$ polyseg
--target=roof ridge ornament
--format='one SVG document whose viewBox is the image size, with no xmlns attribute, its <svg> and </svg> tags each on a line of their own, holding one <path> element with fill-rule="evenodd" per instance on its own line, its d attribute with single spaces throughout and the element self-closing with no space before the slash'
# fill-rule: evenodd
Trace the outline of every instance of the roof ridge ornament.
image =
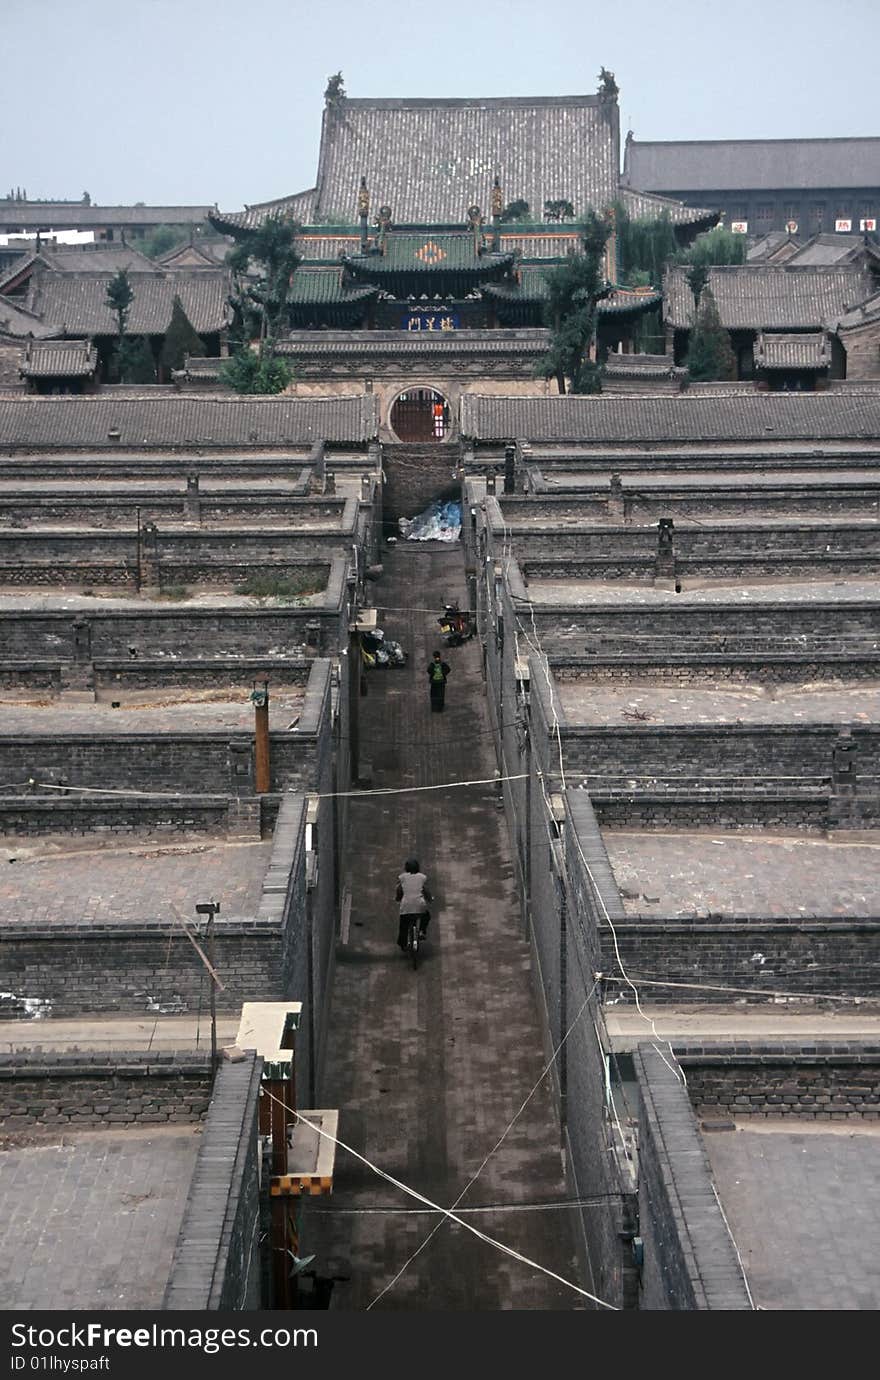
<svg viewBox="0 0 880 1380">
<path fill-rule="evenodd" d="M 342 72 L 338 71 L 328 78 L 328 82 L 324 94 L 326 110 L 332 110 L 340 107 L 346 99 Z"/>
</svg>

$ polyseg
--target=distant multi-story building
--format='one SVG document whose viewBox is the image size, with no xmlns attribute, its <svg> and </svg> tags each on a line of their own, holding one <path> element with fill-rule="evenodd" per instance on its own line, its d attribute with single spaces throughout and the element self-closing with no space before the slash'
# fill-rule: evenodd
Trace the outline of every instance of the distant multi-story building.
<svg viewBox="0 0 880 1380">
<path fill-rule="evenodd" d="M 845 233 L 875 233 L 880 223 L 880 137 L 796 139 L 683 141 L 638 141 L 629 133 L 625 141 L 623 184 L 673 198 L 690 205 L 719 207 L 729 228 L 740 228 L 751 237 L 786 229 L 805 235 L 825 231 Z"/>
</svg>

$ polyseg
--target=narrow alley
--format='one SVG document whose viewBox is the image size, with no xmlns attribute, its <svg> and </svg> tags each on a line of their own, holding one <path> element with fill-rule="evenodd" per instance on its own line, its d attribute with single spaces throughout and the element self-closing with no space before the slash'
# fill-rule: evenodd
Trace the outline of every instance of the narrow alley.
<svg viewBox="0 0 880 1380">
<path fill-rule="evenodd" d="M 348 933 L 338 946 L 322 1104 L 341 1108 L 339 1136 L 374 1164 L 440 1205 L 451 1207 L 490 1156 L 459 1204 L 475 1227 L 566 1279 L 580 1283 L 574 1248 L 574 1209 L 558 1206 L 566 1194 L 549 1076 L 541 1080 L 545 1059 L 503 816 L 493 784 L 356 799 L 351 802 L 353 899 Z M 330 1307 L 341 1309 L 436 1310 L 571 1309 L 590 1305 L 580 1294 L 453 1224 L 439 1218 L 345 1152 L 338 1152 L 334 1194 L 304 1208 L 303 1249 L 317 1254 L 315 1269 L 336 1279 Z M 493 778 L 495 764 L 477 639 L 442 652 L 451 667 L 444 713 L 430 713 L 426 665 L 440 643 L 436 617 L 447 597 L 466 604 L 462 547 L 402 542 L 386 554 L 384 575 L 373 588 L 381 627 L 410 653 L 406 668 L 369 671 L 367 696 L 360 699 L 360 754 L 372 767 L 373 791 Z M 396 879 L 406 857 L 417 856 L 434 892 L 433 919 L 417 972 L 396 946 Z M 489 1155 L 515 1117 L 500 1147 Z"/>
</svg>

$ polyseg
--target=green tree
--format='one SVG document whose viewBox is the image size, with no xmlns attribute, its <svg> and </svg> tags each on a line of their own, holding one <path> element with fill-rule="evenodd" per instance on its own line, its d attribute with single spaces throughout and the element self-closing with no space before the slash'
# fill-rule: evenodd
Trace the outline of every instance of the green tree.
<svg viewBox="0 0 880 1380">
<path fill-rule="evenodd" d="M 736 378 L 736 361 L 727 331 L 723 327 L 715 299 L 710 288 L 706 285 L 701 292 L 695 315 L 695 322 L 690 334 L 687 365 L 691 381 L 728 381 Z"/>
<path fill-rule="evenodd" d="M 186 314 L 179 297 L 175 295 L 173 303 L 172 314 L 165 336 L 160 357 L 160 362 L 166 372 L 183 368 L 186 356 L 205 356 L 204 343 L 196 332 Z"/>
<path fill-rule="evenodd" d="M 503 209 L 499 218 L 501 222 L 517 222 L 528 221 L 530 214 L 530 207 L 528 201 L 518 198 L 508 203 L 506 207 Z"/>
<path fill-rule="evenodd" d="M 160 258 L 179 245 L 189 242 L 189 236 L 195 227 L 190 227 L 189 231 L 178 225 L 160 224 L 147 232 L 138 243 L 138 249 L 149 258 Z"/>
<path fill-rule="evenodd" d="M 713 266 L 742 264 L 746 262 L 747 245 L 745 235 L 734 234 L 723 226 L 718 226 L 697 236 L 693 243 L 676 255 L 677 262 L 692 265 Z"/>
<path fill-rule="evenodd" d="M 155 359 L 149 338 L 144 336 L 124 341 L 120 361 L 120 374 L 124 381 L 136 384 L 152 384 L 156 382 L 156 368 Z"/>
<path fill-rule="evenodd" d="M 703 263 L 694 263 L 687 270 L 685 275 L 693 296 L 696 310 L 699 306 L 701 295 L 708 282 L 709 276 L 709 267 Z"/>
<path fill-rule="evenodd" d="M 262 346 L 255 350 L 243 345 L 220 368 L 220 380 L 239 394 L 277 394 L 283 392 L 292 380 L 293 371 L 287 361 L 276 356 Z"/>
<path fill-rule="evenodd" d="M 544 207 L 544 220 L 558 222 L 573 219 L 574 215 L 574 207 L 570 201 L 563 199 L 545 200 Z"/>
<path fill-rule="evenodd" d="M 129 312 L 134 299 L 134 291 L 131 285 L 127 270 L 119 269 L 108 284 L 105 302 L 117 318 L 117 329 L 120 343 L 124 336 Z"/>
<path fill-rule="evenodd" d="M 582 251 L 570 256 L 567 262 L 547 274 L 548 296 L 545 312 L 551 335 L 549 351 L 536 368 L 541 377 L 556 377 L 560 393 L 566 393 L 566 378 L 572 393 L 598 392 L 601 388 L 601 370 L 587 355 L 594 334 L 597 302 L 610 291 L 603 274 L 604 250 L 610 230 L 610 221 L 591 212 L 582 227 Z"/>
<path fill-rule="evenodd" d="M 270 346 L 285 320 L 290 282 L 301 257 L 296 249 L 296 238 L 300 227 L 296 221 L 278 213 L 267 216 L 257 230 L 248 232 L 228 255 L 227 262 L 235 277 L 237 290 L 232 302 L 241 321 L 242 341 L 249 339 L 253 322 L 257 323 L 261 342 Z"/>
<path fill-rule="evenodd" d="M 626 286 L 661 285 L 666 266 L 677 254 L 677 246 L 673 227 L 668 212 L 651 220 L 632 219 L 622 203 L 615 205 L 615 223 L 617 238 L 618 281 Z"/>
<path fill-rule="evenodd" d="M 125 338 L 127 321 L 134 298 L 134 292 L 126 269 L 120 269 L 108 283 L 105 303 L 117 318 L 117 339 L 115 353 L 115 371 L 119 382 L 128 381 L 133 352 Z"/>
</svg>

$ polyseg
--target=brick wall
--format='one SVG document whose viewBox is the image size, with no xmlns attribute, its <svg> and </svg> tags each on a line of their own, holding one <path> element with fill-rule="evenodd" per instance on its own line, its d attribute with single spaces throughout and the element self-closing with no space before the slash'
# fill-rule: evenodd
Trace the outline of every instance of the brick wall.
<svg viewBox="0 0 880 1380">
<path fill-rule="evenodd" d="M 80 655 L 79 660 L 131 660 L 129 649 L 134 647 L 137 659 L 179 656 L 181 649 L 198 648 L 202 656 L 210 658 L 304 656 L 310 639 L 309 623 L 317 624 L 318 651 L 335 656 L 346 641 L 346 559 L 340 556 L 332 559 L 325 594 L 306 607 L 159 607 L 149 604 L 126 610 L 77 609 L 65 612 L 0 611 L 0 644 L 6 659 L 23 661 L 78 660 L 77 642 L 88 647 L 89 656 Z"/>
<path fill-rule="evenodd" d="M 769 641 L 777 653 L 789 649 L 803 654 L 872 649 L 876 645 L 880 608 L 877 602 L 831 604 L 825 603 L 783 604 L 695 604 L 684 602 L 659 606 L 577 606 L 561 604 L 553 608 L 534 607 L 537 640 L 549 656 L 624 655 L 636 650 L 642 655 L 688 652 L 694 650 L 762 655 Z"/>
<path fill-rule="evenodd" d="M 818 831 L 832 827 L 836 820 L 832 795 L 829 786 L 819 784 L 815 789 L 786 793 L 772 790 L 744 789 L 738 792 L 696 788 L 692 791 L 634 792 L 623 794 L 606 794 L 600 790 L 590 792 L 594 807 L 602 826 L 644 830 L 666 828 L 731 830 L 761 827 Z M 869 801 L 859 803 L 863 825 L 878 812 Z"/>
<path fill-rule="evenodd" d="M 817 1121 L 876 1120 L 880 1115 L 880 1049 L 877 1045 L 855 1042 L 813 1042 L 809 1044 L 737 1042 L 735 1050 L 719 1045 L 689 1043 L 676 1044 L 676 1054 L 687 1076 L 689 1098 L 699 1115 L 763 1118 L 780 1116 Z"/>
<path fill-rule="evenodd" d="M 614 921 L 618 947 L 626 971 L 636 983 L 643 976 L 658 982 L 703 983 L 738 990 L 707 993 L 677 988 L 650 987 L 650 1001 L 675 1005 L 706 1002 L 735 1003 L 773 1001 L 772 993 L 778 990 L 800 994 L 808 1001 L 823 993 L 870 998 L 874 990 L 873 972 L 880 959 L 880 918 L 825 917 L 703 916 L 684 919 L 632 915 Z M 609 925 L 600 921 L 601 967 L 607 973 L 619 971 Z M 629 999 L 628 988 L 621 984 L 610 989 L 625 1002 Z"/>
<path fill-rule="evenodd" d="M 607 478 L 596 475 L 595 492 L 584 496 L 517 495 L 498 498 L 500 515 L 510 527 L 517 528 L 516 543 L 519 551 L 521 536 L 541 527 L 557 531 L 562 523 L 574 527 L 611 522 L 654 524 L 662 517 L 680 518 L 685 525 L 690 517 L 701 520 L 744 518 L 754 521 L 758 516 L 787 523 L 806 514 L 816 518 L 859 519 L 877 516 L 880 493 L 874 480 L 831 480 L 806 486 L 795 482 L 777 486 L 762 482 L 745 492 L 742 485 L 713 485 L 701 488 L 697 475 L 679 489 L 670 484 L 655 488 L 632 478 L 615 495 Z"/>
<path fill-rule="evenodd" d="M 7 1131 L 39 1126 L 52 1129 L 197 1123 L 206 1115 L 211 1093 L 211 1060 L 203 1055 L 176 1053 L 128 1054 L 44 1054 L 29 1052 L 0 1054 L 0 1126 Z"/>
<path fill-rule="evenodd" d="M 734 1250 L 715 1196 L 710 1166 L 696 1126 L 686 1088 L 668 1062 L 651 1045 L 641 1045 L 634 1058 L 639 1094 L 639 1230 L 644 1245 L 639 1308 L 654 1311 L 750 1310 L 750 1304 Z"/>
<path fill-rule="evenodd" d="M 257 1135 L 257 1112 L 262 1062 L 252 1051 L 239 1061 L 219 1066 L 162 1305 L 162 1310 L 188 1312 L 258 1310 L 262 1302 L 259 1233 L 259 1145 Z"/>
<path fill-rule="evenodd" d="M 880 324 L 875 320 L 845 331 L 841 338 L 846 354 L 846 377 L 851 380 L 880 379 Z"/>
<path fill-rule="evenodd" d="M 458 498 L 460 494 L 460 483 L 454 474 L 458 466 L 460 451 L 457 444 L 429 443 L 418 445 L 406 445 L 390 443 L 383 446 L 383 466 L 387 477 L 383 495 L 385 533 L 396 535 L 398 518 L 415 516 L 437 497 Z"/>
<path fill-rule="evenodd" d="M 620 784 L 620 777 L 643 779 L 646 786 L 652 784 L 647 778 L 710 784 L 722 777 L 734 778 L 748 788 L 747 778 L 767 782 L 780 790 L 788 789 L 784 778 L 797 783 L 818 785 L 831 775 L 833 747 L 839 732 L 839 724 L 791 724 L 738 725 L 630 727 L 566 728 L 563 734 L 566 771 L 587 778 L 595 789 Z M 880 727 L 866 726 L 852 729 L 858 745 L 858 774 L 875 779 L 880 771 Z"/>
<path fill-rule="evenodd" d="M 875 681 L 880 677 L 880 652 L 800 656 L 794 652 L 781 655 L 756 655 L 696 653 L 651 658 L 635 655 L 631 657 L 550 658 L 553 678 L 561 682 L 574 680 L 586 684 L 690 686 L 717 686 L 719 682 L 741 685 L 771 685 L 862 680 Z"/>
</svg>

